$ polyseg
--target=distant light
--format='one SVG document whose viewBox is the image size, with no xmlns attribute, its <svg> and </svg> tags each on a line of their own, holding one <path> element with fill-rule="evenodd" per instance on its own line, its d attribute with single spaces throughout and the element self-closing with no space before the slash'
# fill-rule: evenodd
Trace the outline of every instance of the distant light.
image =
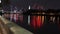
<svg viewBox="0 0 60 34">
<path fill-rule="evenodd" d="M 15 14 L 17 10 L 14 10 L 14 12 Z"/>
<path fill-rule="evenodd" d="M 17 11 L 17 7 L 15 7 L 14 13 L 18 12 Z"/>
<path fill-rule="evenodd" d="M 2 13 L 4 13 L 4 10 L 2 10 Z"/>
<path fill-rule="evenodd" d="M 0 4 L 1 2 L 1 0 L 0 0 Z"/>
<path fill-rule="evenodd" d="M 28 25 L 30 25 L 30 14 L 28 17 Z"/>
<path fill-rule="evenodd" d="M 30 5 L 28 9 L 30 10 Z"/>
</svg>

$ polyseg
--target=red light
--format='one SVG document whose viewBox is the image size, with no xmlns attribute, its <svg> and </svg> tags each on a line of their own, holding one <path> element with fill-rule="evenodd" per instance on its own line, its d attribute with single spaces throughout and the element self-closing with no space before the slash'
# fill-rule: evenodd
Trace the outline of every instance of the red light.
<svg viewBox="0 0 60 34">
<path fill-rule="evenodd" d="M 40 28 L 43 24 L 44 20 L 44 16 L 31 16 L 31 26 L 35 28 L 33 29 Z"/>
<path fill-rule="evenodd" d="M 37 16 L 36 22 L 37 20 L 36 24 L 37 22 L 37 27 L 39 27 L 39 29 L 42 24 L 41 16 Z"/>
<path fill-rule="evenodd" d="M 31 26 L 35 28 L 36 28 L 36 23 L 35 20 L 36 22 L 36 17 L 35 16 L 31 16 Z"/>
</svg>

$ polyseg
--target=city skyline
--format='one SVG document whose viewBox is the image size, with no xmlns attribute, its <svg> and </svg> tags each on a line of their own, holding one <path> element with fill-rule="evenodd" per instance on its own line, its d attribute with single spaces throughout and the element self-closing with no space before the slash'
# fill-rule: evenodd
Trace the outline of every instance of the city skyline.
<svg viewBox="0 0 60 34">
<path fill-rule="evenodd" d="M 60 1 L 60 0 L 6 0 L 9 1 L 5 3 L 9 4 L 11 5 L 8 5 L 13 7 L 11 8 L 14 9 L 14 7 L 17 7 L 18 11 L 19 10 L 22 8 L 26 9 L 30 6 L 28 5 L 33 6 L 35 4 L 39 5 L 46 9 L 60 9 L 60 3 L 59 5 Z M 7 9 L 10 9 L 11 7 L 5 6 L 5 10 L 6 8 L 7 7 Z M 6 5 L 7 4 L 5 4 L 5 5 Z M 4 7 L 3 6 L 3 8 L 4 8 Z"/>
</svg>

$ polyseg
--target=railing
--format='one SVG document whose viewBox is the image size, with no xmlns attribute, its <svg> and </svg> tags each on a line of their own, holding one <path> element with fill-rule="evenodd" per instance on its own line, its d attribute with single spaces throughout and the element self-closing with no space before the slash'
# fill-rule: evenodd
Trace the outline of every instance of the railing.
<svg viewBox="0 0 60 34">
<path fill-rule="evenodd" d="M 10 29 L 3 21 L 0 16 L 0 34 L 13 34 L 13 33 Z"/>
</svg>

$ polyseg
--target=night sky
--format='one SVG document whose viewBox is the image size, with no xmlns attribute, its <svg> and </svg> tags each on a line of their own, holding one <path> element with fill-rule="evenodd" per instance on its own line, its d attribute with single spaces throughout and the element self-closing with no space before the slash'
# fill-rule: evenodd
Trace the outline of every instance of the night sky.
<svg viewBox="0 0 60 34">
<path fill-rule="evenodd" d="M 60 9 L 60 0 L 10 0 L 10 4 L 14 7 L 15 5 L 18 9 L 25 8 L 26 8 L 30 5 L 31 6 L 36 3 L 42 6 L 46 9 Z"/>
</svg>

